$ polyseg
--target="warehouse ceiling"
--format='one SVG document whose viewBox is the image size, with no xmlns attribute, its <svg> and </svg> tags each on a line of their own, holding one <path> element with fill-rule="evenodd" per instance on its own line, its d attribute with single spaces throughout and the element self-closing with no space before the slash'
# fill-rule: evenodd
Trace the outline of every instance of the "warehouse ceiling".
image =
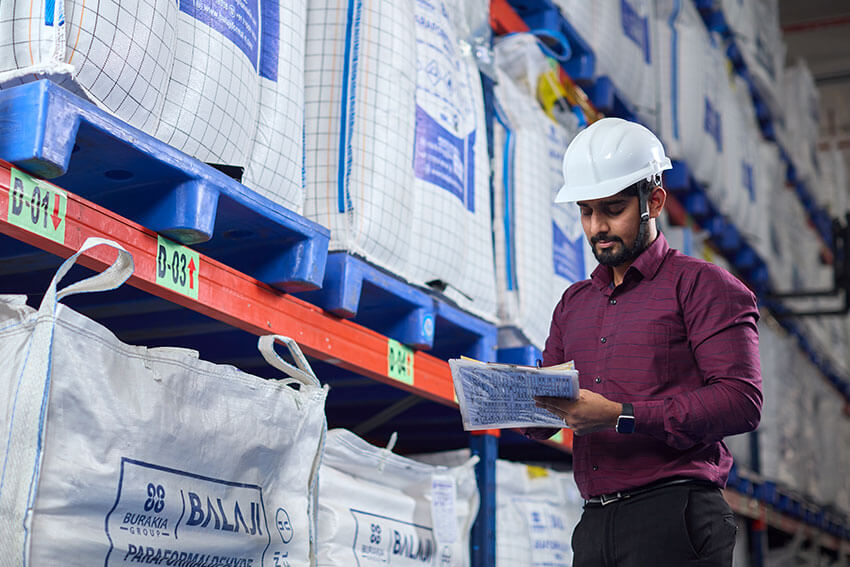
<svg viewBox="0 0 850 567">
<path fill-rule="evenodd" d="M 786 63 L 792 64 L 800 58 L 805 60 L 814 77 L 821 95 L 821 132 L 823 138 L 841 143 L 845 152 L 850 146 L 850 3 L 846 0 L 779 0 L 780 24 L 783 30 L 787 49 Z"/>
</svg>

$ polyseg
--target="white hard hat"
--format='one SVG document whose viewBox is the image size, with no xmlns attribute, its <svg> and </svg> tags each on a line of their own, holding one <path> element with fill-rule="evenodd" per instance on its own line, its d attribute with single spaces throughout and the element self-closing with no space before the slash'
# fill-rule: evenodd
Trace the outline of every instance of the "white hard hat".
<svg viewBox="0 0 850 567">
<path fill-rule="evenodd" d="M 568 146 L 563 157 L 563 173 L 565 182 L 555 198 L 555 202 L 572 202 L 610 197 L 642 179 L 651 180 L 653 176 L 673 167 L 660 141 L 650 130 L 639 124 L 617 118 L 604 118 L 595 122 L 579 133 Z"/>
</svg>

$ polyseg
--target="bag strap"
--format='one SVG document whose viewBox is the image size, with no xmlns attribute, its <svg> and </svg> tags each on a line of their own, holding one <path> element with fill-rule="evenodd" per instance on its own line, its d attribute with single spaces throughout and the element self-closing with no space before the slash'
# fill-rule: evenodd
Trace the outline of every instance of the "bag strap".
<svg viewBox="0 0 850 567">
<path fill-rule="evenodd" d="M 121 285 L 133 272 L 133 257 L 118 244 L 101 238 L 91 238 L 86 240 L 78 252 L 71 256 L 61 265 L 46 291 L 24 352 L 25 362 L 20 375 L 10 378 L 16 382 L 4 455 L 0 455 L 0 533 L 4 534 L 0 541 L 0 556 L 11 562 L 29 565 L 29 540 L 41 465 L 43 460 L 52 368 L 52 353 L 56 312 L 59 300 L 71 294 L 113 289 Z M 117 249 L 119 253 L 114 263 L 105 271 L 71 285 L 57 293 L 57 285 L 84 252 L 102 244 Z"/>
<path fill-rule="evenodd" d="M 321 384 L 296 341 L 289 337 L 281 335 L 266 335 L 259 338 L 258 349 L 268 364 L 303 384 L 312 386 L 321 387 Z M 290 364 L 281 358 L 275 350 L 275 341 L 281 342 L 287 347 L 293 358 L 297 367 Z"/>
</svg>

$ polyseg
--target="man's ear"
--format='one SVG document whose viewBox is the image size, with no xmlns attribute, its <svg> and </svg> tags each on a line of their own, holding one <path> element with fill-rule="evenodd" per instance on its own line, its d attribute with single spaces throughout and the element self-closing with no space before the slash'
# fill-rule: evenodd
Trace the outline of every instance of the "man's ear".
<svg viewBox="0 0 850 567">
<path fill-rule="evenodd" d="M 659 185 L 652 189 L 649 198 L 647 202 L 650 214 L 650 218 L 654 219 L 658 217 L 663 209 L 666 202 L 666 198 L 667 194 L 665 189 Z"/>
</svg>

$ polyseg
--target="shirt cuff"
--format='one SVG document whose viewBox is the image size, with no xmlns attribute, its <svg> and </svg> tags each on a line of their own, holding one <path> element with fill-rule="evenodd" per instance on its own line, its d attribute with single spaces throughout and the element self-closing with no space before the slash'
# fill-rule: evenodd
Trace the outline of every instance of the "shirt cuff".
<svg viewBox="0 0 850 567">
<path fill-rule="evenodd" d="M 633 402 L 635 418 L 635 432 L 663 439 L 665 435 L 664 408 L 664 400 L 654 400 L 656 401 Z"/>
</svg>

